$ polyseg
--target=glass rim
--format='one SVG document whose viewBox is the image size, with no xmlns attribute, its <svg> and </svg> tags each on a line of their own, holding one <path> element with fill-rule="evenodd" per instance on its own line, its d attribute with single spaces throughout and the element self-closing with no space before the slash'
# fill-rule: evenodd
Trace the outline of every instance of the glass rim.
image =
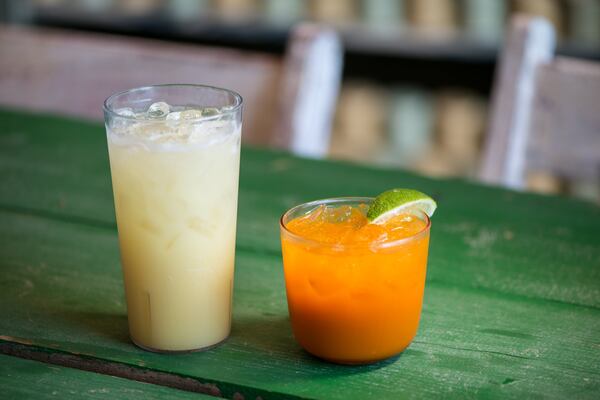
<svg viewBox="0 0 600 400">
<path fill-rule="evenodd" d="M 152 89 L 158 88 L 181 87 L 185 88 L 208 89 L 225 92 L 231 95 L 235 100 L 235 104 L 228 106 L 226 110 L 219 109 L 219 114 L 215 115 L 199 117 L 186 120 L 186 122 L 195 122 L 215 119 L 216 116 L 228 115 L 233 114 L 239 111 L 243 104 L 243 97 L 238 93 L 232 90 L 214 86 L 200 84 L 178 83 L 173 83 L 169 84 L 161 84 L 142 86 L 121 91 L 113 94 L 106 98 L 103 103 L 103 111 L 114 117 L 120 118 L 133 121 L 140 123 L 151 122 L 155 123 L 157 120 L 149 119 L 140 119 L 133 116 L 126 116 L 118 114 L 109 104 L 117 97 L 127 94 Z M 160 99 L 155 100 L 160 101 Z"/>
<path fill-rule="evenodd" d="M 280 218 L 280 229 L 296 241 L 317 246 L 334 248 L 340 250 L 348 248 L 388 249 L 419 239 L 427 233 L 431 226 L 431 220 L 425 212 L 418 210 L 417 211 L 423 218 L 426 223 L 425 227 L 418 232 L 408 237 L 386 242 L 378 243 L 374 245 L 371 241 L 357 244 L 335 244 L 308 238 L 290 231 L 283 220 L 295 211 L 302 207 L 316 206 L 329 203 L 360 202 L 370 202 L 375 199 L 372 197 L 351 196 L 349 197 L 338 197 L 315 200 L 297 205 L 287 210 Z"/>
</svg>

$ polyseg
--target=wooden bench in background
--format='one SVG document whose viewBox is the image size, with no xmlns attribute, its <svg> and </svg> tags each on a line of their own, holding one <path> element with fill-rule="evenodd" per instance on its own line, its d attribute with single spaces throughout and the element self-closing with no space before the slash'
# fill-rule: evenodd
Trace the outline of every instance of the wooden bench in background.
<svg viewBox="0 0 600 400">
<path fill-rule="evenodd" d="M 555 57 L 555 33 L 550 23 L 542 18 L 518 16 L 511 21 L 511 27 L 501 59 L 494 88 L 490 124 L 484 149 L 483 160 L 480 178 L 484 181 L 518 189 L 525 187 L 527 172 L 546 171 L 555 176 L 575 181 L 582 180 L 590 181 L 600 185 L 600 64 L 566 57 Z"/>
<path fill-rule="evenodd" d="M 243 138 L 246 143 L 287 149 L 297 154 L 321 157 L 328 150 L 331 124 L 341 77 L 342 52 L 339 39 L 333 31 L 313 25 L 301 24 L 292 30 L 286 53 L 283 57 L 275 55 L 185 44 L 177 44 L 153 40 L 51 29 L 0 26 L 0 105 L 50 112 L 102 121 L 102 102 L 111 94 L 135 87 L 167 83 L 195 83 L 223 87 L 237 91 L 243 96 L 245 104 Z"/>
</svg>

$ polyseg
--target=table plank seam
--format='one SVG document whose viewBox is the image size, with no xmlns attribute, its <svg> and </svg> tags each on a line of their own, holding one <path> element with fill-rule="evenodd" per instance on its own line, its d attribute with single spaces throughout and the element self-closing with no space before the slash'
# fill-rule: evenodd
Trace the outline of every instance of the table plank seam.
<svg viewBox="0 0 600 400">
<path fill-rule="evenodd" d="M 412 343 L 428 346 L 439 347 L 454 350 L 478 353 L 483 354 L 488 354 L 514 358 L 531 361 L 540 361 L 540 359 L 536 357 L 529 357 L 513 354 L 497 351 L 491 350 L 475 349 L 444 345 L 446 344 L 424 341 L 416 339 Z M 600 376 L 600 372 L 598 372 L 591 370 L 583 370 L 557 361 L 545 359 L 544 361 L 549 362 L 547 361 L 553 362 L 563 368 L 580 373 L 588 373 L 594 375 Z"/>
<path fill-rule="evenodd" d="M 31 208 L 13 205 L 3 204 L 0 203 L 0 210 L 7 212 L 10 212 L 21 215 L 30 216 L 68 223 L 107 230 L 113 231 L 117 230 L 116 222 L 108 222 L 101 220 L 68 214 L 63 214 L 46 210 L 39 210 Z"/>
<path fill-rule="evenodd" d="M 239 384 L 202 378 L 157 370 L 116 361 L 110 361 L 84 354 L 73 353 L 52 348 L 47 348 L 30 344 L 21 343 L 15 338 L 0 335 L 0 354 L 52 364 L 70 368 L 103 374 L 156 385 L 168 387 L 184 391 L 207 394 L 219 398 L 230 398 L 235 400 L 245 397 L 244 393 L 250 391 L 254 398 L 275 398 L 285 400 L 304 400 L 308 398 L 282 393 L 274 392 Z M 254 396 L 255 392 L 260 395 Z"/>
<path fill-rule="evenodd" d="M 418 344 L 422 344 L 428 346 L 432 346 L 443 347 L 449 349 L 463 351 L 482 353 L 497 355 L 516 358 L 528 360 L 535 360 L 536 358 L 529 357 L 497 351 L 466 348 L 460 347 L 450 346 L 440 343 L 436 343 L 415 339 L 412 343 Z"/>
<path fill-rule="evenodd" d="M 60 222 L 104 230 L 117 233 L 117 226 L 115 222 L 110 222 L 67 214 L 62 214 L 46 210 L 38 210 L 30 208 L 4 204 L 0 204 L 0 211 L 21 215 L 40 218 Z M 266 249 L 262 249 L 256 246 L 252 246 L 236 244 L 236 250 L 241 250 L 250 253 L 254 253 L 260 255 L 267 255 L 280 258 L 282 257 L 278 250 Z"/>
</svg>

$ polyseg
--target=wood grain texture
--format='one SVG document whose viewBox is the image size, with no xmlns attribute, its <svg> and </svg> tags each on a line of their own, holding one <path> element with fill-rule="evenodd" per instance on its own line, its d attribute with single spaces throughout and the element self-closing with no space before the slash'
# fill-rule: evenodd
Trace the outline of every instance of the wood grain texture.
<svg viewBox="0 0 600 400">
<path fill-rule="evenodd" d="M 528 169 L 551 171 L 559 176 L 575 179 L 586 179 L 600 183 L 600 63 L 586 61 L 563 57 L 557 57 L 551 64 L 540 66 L 538 74 L 530 141 L 528 148 Z"/>
<path fill-rule="evenodd" d="M 523 188 L 523 172 L 526 160 L 526 153 L 532 116 L 534 109 L 534 102 L 538 67 L 552 59 L 555 49 L 555 34 L 551 24 L 543 18 L 518 15 L 511 19 L 507 36 L 496 75 L 492 97 L 491 112 L 488 131 L 485 140 L 480 178 L 484 182 L 495 183 L 514 188 Z"/>
<path fill-rule="evenodd" d="M 563 57 L 554 57 L 555 47 L 554 30 L 547 20 L 537 17 L 516 16 L 511 22 L 508 39 L 503 52 L 495 84 L 490 123 L 486 139 L 480 178 L 484 181 L 516 188 L 524 188 L 526 171 L 547 173 L 574 180 L 584 180 L 595 183 L 600 182 L 600 115 L 597 110 L 600 99 L 600 63 L 586 61 Z"/>
<path fill-rule="evenodd" d="M 304 397 L 309 398 L 344 398 L 355 394 L 378 398 L 438 395 L 466 394 L 521 398 L 541 390 L 546 396 L 565 397 L 578 392 L 582 398 L 599 389 L 597 335 L 600 328 L 600 314 L 597 309 L 523 298 L 479 289 L 470 289 L 428 281 L 421 327 L 413 345 L 400 358 L 371 366 L 350 368 L 323 363 L 305 354 L 292 338 L 287 317 L 280 258 L 238 251 L 233 332 L 224 345 L 208 352 L 172 357 L 153 354 L 137 349 L 128 341 L 125 308 L 114 232 L 96 228 L 83 228 L 70 223 L 9 214 L 1 216 L 4 226 L 0 251 L 4 255 L 0 330 L 3 342 L 32 344 L 44 350 L 91 357 L 195 379 L 202 383 L 215 385 L 224 397 L 232 398 L 235 393 L 266 398 Z M 38 251 L 31 251 L 33 244 L 37 245 Z"/>
<path fill-rule="evenodd" d="M 276 127 L 278 132 L 289 132 L 289 136 L 281 134 L 271 136 L 278 148 L 287 148 L 297 155 L 317 157 L 325 157 L 329 148 L 331 129 L 341 80 L 343 52 L 341 41 L 337 33 L 333 29 L 329 29 L 313 24 L 305 23 L 297 26 L 292 30 L 291 39 L 285 55 L 281 84 L 280 104 L 282 108 L 281 117 Z"/>
<path fill-rule="evenodd" d="M 234 398 L 238 393 L 248 398 L 395 398 L 450 397 L 523 398 L 532 396 L 594 398 L 600 389 L 600 209 L 592 204 L 562 198 L 523 194 L 471 184 L 460 180 L 432 180 L 397 171 L 373 169 L 347 164 L 299 159 L 283 153 L 244 148 L 241 168 L 233 327 L 231 338 L 222 346 L 208 352 L 171 357 L 144 352 L 129 344 L 104 131 L 98 124 L 0 110 L 0 271 L 0 350 L 17 351 L 22 346 L 38 352 L 72 355 L 193 379 L 200 383 L 216 385 L 223 397 Z M 415 342 L 399 358 L 366 367 L 343 367 L 322 362 L 305 354 L 294 341 L 288 322 L 278 237 L 278 217 L 287 208 L 302 201 L 339 195 L 372 195 L 393 186 L 415 187 L 434 195 L 440 205 L 433 222 L 428 275 L 421 326 Z"/>
<path fill-rule="evenodd" d="M 6 400 L 13 399 L 23 400 L 28 399 L 147 399 L 215 399 L 215 397 L 196 393 L 191 393 L 150 384 L 139 383 L 116 377 L 92 373 L 4 355 L 0 355 L 0 387 L 2 391 L 2 398 Z"/>
<path fill-rule="evenodd" d="M 204 84 L 232 89 L 244 97 L 244 140 L 250 143 L 270 144 L 273 125 L 278 116 L 275 110 L 278 99 L 281 59 L 273 55 L 191 45 L 176 44 L 154 40 L 94 34 L 54 29 L 0 27 L 0 104 L 28 109 L 45 111 L 102 121 L 102 104 L 109 95 L 132 88 L 155 84 L 178 83 Z"/>
<path fill-rule="evenodd" d="M 291 36 L 286 58 L 262 53 L 185 44 L 176 44 L 155 40 L 86 33 L 55 29 L 0 27 L 0 104 L 32 110 L 51 112 L 95 120 L 102 120 L 102 103 L 111 94 L 141 86 L 171 83 L 195 83 L 227 88 L 239 92 L 244 99 L 244 131 L 243 140 L 247 143 L 290 149 L 293 153 L 320 156 L 324 155 L 329 145 L 330 123 L 335 111 L 335 101 L 341 77 L 341 48 L 337 35 L 319 27 L 300 24 Z"/>
</svg>

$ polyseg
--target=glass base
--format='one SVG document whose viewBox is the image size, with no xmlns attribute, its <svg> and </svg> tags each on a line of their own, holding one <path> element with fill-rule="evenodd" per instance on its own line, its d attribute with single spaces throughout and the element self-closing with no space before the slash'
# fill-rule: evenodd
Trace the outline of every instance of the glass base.
<svg viewBox="0 0 600 400">
<path fill-rule="evenodd" d="M 146 351 L 162 354 L 171 354 L 175 355 L 180 354 L 185 354 L 205 351 L 210 350 L 219 346 L 229 339 L 229 333 L 224 339 L 214 344 L 203 347 L 186 350 L 170 350 L 158 349 L 150 347 L 137 343 L 134 339 L 130 337 L 130 338 L 134 345 Z"/>
<path fill-rule="evenodd" d="M 327 362 L 337 364 L 351 366 L 369 365 L 393 359 L 399 355 L 400 353 L 389 356 L 377 359 L 365 360 L 347 360 L 331 358 L 316 356 L 315 357 Z"/>
<path fill-rule="evenodd" d="M 357 359 L 341 359 L 339 358 L 322 356 L 311 352 L 305 349 L 311 355 L 324 361 L 336 364 L 351 366 L 370 365 L 380 363 L 386 364 L 384 363 L 392 362 L 402 354 L 409 346 L 403 348 L 399 351 L 389 355 L 376 358 L 372 359 L 363 359 L 365 360 Z"/>
</svg>

